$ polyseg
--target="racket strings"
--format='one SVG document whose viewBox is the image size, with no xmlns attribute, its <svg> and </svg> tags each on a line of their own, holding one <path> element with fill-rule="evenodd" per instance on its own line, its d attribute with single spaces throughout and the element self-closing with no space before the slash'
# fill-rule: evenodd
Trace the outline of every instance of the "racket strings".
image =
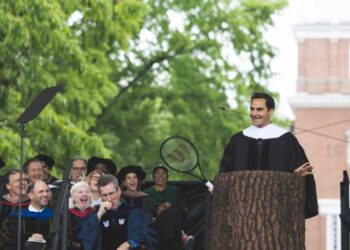
<svg viewBox="0 0 350 250">
<path fill-rule="evenodd" d="M 190 171 L 195 168 L 198 162 L 198 155 L 195 148 L 191 144 L 185 140 L 181 138 L 173 137 L 164 143 L 161 148 L 161 155 L 165 163 L 171 167 L 181 171 Z"/>
</svg>

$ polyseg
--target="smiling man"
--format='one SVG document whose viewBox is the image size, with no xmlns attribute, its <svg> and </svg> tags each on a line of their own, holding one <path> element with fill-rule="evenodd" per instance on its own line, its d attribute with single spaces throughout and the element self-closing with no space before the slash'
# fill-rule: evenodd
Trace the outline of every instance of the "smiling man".
<svg viewBox="0 0 350 250">
<path fill-rule="evenodd" d="M 31 158 L 25 162 L 23 166 L 24 171 L 27 175 L 29 180 L 29 183 L 32 183 L 36 181 L 37 180 L 42 180 L 43 178 L 43 170 L 42 163 L 39 159 L 35 158 Z"/>
<path fill-rule="evenodd" d="M 9 214 L 19 209 L 20 194 L 22 194 L 21 204 L 22 208 L 28 207 L 29 203 L 27 193 L 28 179 L 26 175 L 22 175 L 22 185 L 20 185 L 20 176 L 20 171 L 16 169 L 11 169 L 6 173 L 4 177 L 6 189 L 6 193 L 0 197 L 0 228 L 2 223 L 6 218 Z M 20 187 L 22 188 L 20 192 Z"/>
<path fill-rule="evenodd" d="M 304 150 L 296 138 L 291 132 L 272 124 L 271 119 L 275 109 L 275 103 L 273 98 L 269 95 L 265 93 L 256 93 L 251 97 L 250 114 L 252 125 L 244 130 L 233 135 L 225 149 L 220 167 L 219 173 L 242 170 L 269 170 L 276 171 L 293 172 L 305 177 L 306 188 L 305 191 L 306 200 L 305 217 L 308 218 L 318 214 L 318 209 L 315 182 L 311 171 L 313 167 L 309 163 Z"/>
<path fill-rule="evenodd" d="M 51 194 L 49 188 L 45 182 L 40 180 L 37 180 L 28 186 L 28 190 L 27 190 L 30 201 L 30 206 L 22 211 L 21 231 L 21 245 L 28 247 L 32 245 L 40 245 L 40 249 L 47 249 L 50 245 L 49 238 L 52 219 L 54 214 L 52 210 L 46 207 L 51 197 Z M 4 222 L 1 229 L 1 239 L 5 249 L 16 249 L 17 243 L 18 215 L 17 211 L 11 214 Z"/>
<path fill-rule="evenodd" d="M 87 168 L 87 161 L 83 158 L 78 156 L 71 159 L 71 169 L 70 176 L 70 180 L 74 183 L 78 182 L 79 180 L 84 178 L 86 174 Z"/>
</svg>

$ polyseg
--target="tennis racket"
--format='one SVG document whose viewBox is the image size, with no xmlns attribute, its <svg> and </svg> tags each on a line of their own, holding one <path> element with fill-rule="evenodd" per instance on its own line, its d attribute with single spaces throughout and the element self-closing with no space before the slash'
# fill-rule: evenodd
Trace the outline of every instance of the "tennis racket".
<svg viewBox="0 0 350 250">
<path fill-rule="evenodd" d="M 185 138 L 177 135 L 178 136 L 172 136 L 163 141 L 160 148 L 160 156 L 164 163 L 171 169 L 178 172 L 187 174 L 203 181 L 204 181 L 206 186 L 208 187 L 209 191 L 213 191 L 213 184 L 209 181 L 205 177 L 199 163 L 199 155 L 197 150 L 191 141 Z M 201 177 L 193 173 L 197 166 L 201 175 Z"/>
</svg>

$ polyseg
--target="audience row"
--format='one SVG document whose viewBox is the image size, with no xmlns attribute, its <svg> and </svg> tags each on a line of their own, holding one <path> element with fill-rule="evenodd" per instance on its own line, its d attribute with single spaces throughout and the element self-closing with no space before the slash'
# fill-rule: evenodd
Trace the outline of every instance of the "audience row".
<svg viewBox="0 0 350 250">
<path fill-rule="evenodd" d="M 169 176 L 167 167 L 158 164 L 153 170 L 152 174 L 154 185 L 142 191 L 141 187 L 146 175 L 145 171 L 139 166 L 130 165 L 122 168 L 117 173 L 117 165 L 111 160 L 92 156 L 88 161 L 81 157 L 74 157 L 71 161 L 69 181 L 70 196 L 69 200 L 68 221 L 68 249 L 121 250 L 125 249 L 172 250 L 189 250 L 193 248 L 194 238 L 185 234 L 182 226 L 186 216 L 187 209 L 186 202 L 177 188 L 167 184 Z M 18 233 L 19 209 L 21 206 L 21 245 L 27 249 L 34 249 L 39 245 L 43 249 L 52 249 L 52 231 L 58 230 L 52 228 L 56 208 L 63 181 L 51 175 L 50 171 L 55 164 L 54 160 L 48 156 L 42 154 L 28 160 L 23 166 L 23 174 L 18 170 L 10 170 L 3 176 L 3 193 L 0 197 L 0 220 L 1 232 L 0 249 L 14 249 L 18 243 Z"/>
</svg>

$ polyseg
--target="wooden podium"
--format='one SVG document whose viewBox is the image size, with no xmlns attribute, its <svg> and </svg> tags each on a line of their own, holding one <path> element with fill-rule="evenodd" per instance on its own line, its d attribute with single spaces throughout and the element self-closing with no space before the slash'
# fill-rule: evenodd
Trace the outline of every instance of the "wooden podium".
<svg viewBox="0 0 350 250">
<path fill-rule="evenodd" d="M 291 173 L 271 171 L 234 171 L 236 172 L 221 173 L 215 178 L 213 196 L 212 194 L 211 227 L 209 250 L 262 250 L 266 249 L 273 250 L 301 250 L 305 249 L 305 220 L 304 216 L 305 206 L 305 189 L 304 178 L 298 175 Z"/>
</svg>

